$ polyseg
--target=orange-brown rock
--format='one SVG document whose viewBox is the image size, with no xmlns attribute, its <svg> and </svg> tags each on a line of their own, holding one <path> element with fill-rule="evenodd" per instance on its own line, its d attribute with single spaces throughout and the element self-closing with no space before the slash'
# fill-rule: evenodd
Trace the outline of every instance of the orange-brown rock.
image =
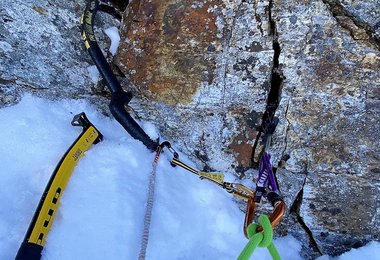
<svg viewBox="0 0 380 260">
<path fill-rule="evenodd" d="M 253 142 L 261 119 L 260 115 L 264 112 L 269 85 L 268 81 L 271 73 L 273 52 L 268 19 L 267 0 L 261 3 L 217 0 L 207 1 L 203 0 L 193 1 L 175 0 L 157 1 L 140 0 L 131 2 L 124 15 L 124 21 L 121 30 L 122 42 L 119 48 L 115 63 L 129 80 L 129 87 L 144 101 L 140 103 L 143 109 L 138 108 L 138 112 L 145 118 L 152 119 L 160 125 L 161 133 L 174 139 L 184 151 L 195 156 L 207 168 L 218 170 L 245 171 L 250 167 Z"/>
<path fill-rule="evenodd" d="M 215 60 L 212 54 L 220 45 L 220 41 L 217 37 L 216 15 L 208 10 L 212 6 L 221 1 L 208 1 L 195 9 L 193 1 L 178 1 L 174 0 L 166 1 L 141 1 L 133 2 L 128 8 L 125 19 L 127 23 L 123 32 L 124 41 L 120 47 L 117 63 L 124 73 L 128 74 L 132 82 L 138 86 L 143 95 L 152 95 L 152 99 L 169 104 L 186 104 L 191 102 L 194 95 L 202 82 L 213 83 Z"/>
</svg>

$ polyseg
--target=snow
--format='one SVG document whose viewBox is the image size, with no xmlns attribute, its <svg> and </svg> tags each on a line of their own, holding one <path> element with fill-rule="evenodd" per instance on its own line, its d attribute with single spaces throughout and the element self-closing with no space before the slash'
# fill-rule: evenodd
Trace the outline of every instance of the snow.
<svg viewBox="0 0 380 260">
<path fill-rule="evenodd" d="M 337 260 L 355 260 L 359 259 L 374 260 L 380 260 L 380 242 L 373 241 L 360 248 L 356 249 L 352 249 L 348 252 L 345 253 L 338 257 L 337 256 Z M 333 259 L 328 256 L 324 255 L 316 259 L 319 260 L 328 260 Z"/>
<path fill-rule="evenodd" d="M 96 66 L 97 65 L 91 65 L 93 66 L 89 66 L 88 65 L 87 70 L 91 79 L 93 83 L 97 83 L 99 81 L 100 73 Z"/>
<path fill-rule="evenodd" d="M 156 128 L 153 123 L 149 122 L 143 122 L 141 126 L 147 135 L 153 140 L 157 140 L 159 138 L 159 134 Z"/>
<path fill-rule="evenodd" d="M 111 40 L 111 45 L 109 49 L 109 50 L 113 56 L 115 55 L 120 42 L 120 36 L 117 27 L 113 26 L 105 30 L 105 32 L 107 35 Z"/>
<path fill-rule="evenodd" d="M 339 257 L 339 260 L 363 259 L 380 260 L 380 242 L 378 242 L 372 241 L 365 246 L 357 249 L 353 249 L 350 251 L 343 254 Z"/>
<path fill-rule="evenodd" d="M 0 159 L 0 259 L 13 259 L 24 236 L 39 200 L 53 170 L 61 157 L 82 130 L 70 125 L 72 117 L 79 112 L 85 111 L 89 119 L 104 134 L 104 140 L 90 149 L 78 164 L 61 199 L 60 206 L 43 251 L 43 259 L 136 259 L 140 248 L 149 174 L 154 156 L 139 142 L 131 138 L 117 122 L 98 113 L 96 108 L 83 100 L 72 100 L 50 101 L 26 95 L 18 105 L 0 109 Z M 232 200 L 230 195 L 211 183 L 200 179 L 178 168 L 172 168 L 168 161 L 170 153 L 165 152 L 159 162 L 157 173 L 156 189 L 147 255 L 147 259 L 236 259 L 246 243 L 242 230 L 244 215 Z M 275 244 L 283 259 L 300 259 L 301 243 L 291 236 L 274 239 Z M 379 259 L 380 251 L 380 243 L 373 242 L 364 247 L 342 255 L 340 259 L 356 259 L 360 256 L 364 256 L 368 259 Z M 259 248 L 255 251 L 253 259 L 271 259 L 266 249 Z M 143 122 L 143 126 L 153 136 L 159 136 L 151 123 Z M 187 163 L 194 164 L 181 154 L 181 158 Z"/>
</svg>

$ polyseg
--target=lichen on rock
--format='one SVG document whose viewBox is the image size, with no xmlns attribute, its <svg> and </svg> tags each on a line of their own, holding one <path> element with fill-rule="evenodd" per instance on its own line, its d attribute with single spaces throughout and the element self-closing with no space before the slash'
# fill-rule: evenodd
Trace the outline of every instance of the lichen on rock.
<svg viewBox="0 0 380 260">
<path fill-rule="evenodd" d="M 125 14 L 122 33 L 125 40 L 115 62 L 130 81 L 129 87 L 143 101 L 136 105 L 138 114 L 157 122 L 163 135 L 171 137 L 184 152 L 192 156 L 207 169 L 238 172 L 243 176 L 252 165 L 252 146 L 258 132 L 270 89 L 273 85 L 273 73 L 283 74 L 281 102 L 277 114 L 280 120 L 272 142 L 271 154 L 278 171 L 281 186 L 288 187 L 283 192 L 289 205 L 286 218 L 279 232 L 293 234 L 305 241 L 303 255 L 310 258 L 322 253 L 337 254 L 371 239 L 378 239 L 379 218 L 377 209 L 379 160 L 379 128 L 377 123 L 379 106 L 379 52 L 376 35 L 379 18 L 375 1 L 300 1 L 146 1 L 134 1 Z M 364 220 L 366 226 L 359 224 L 358 219 Z M 308 253 L 309 245 L 315 253 Z"/>
<path fill-rule="evenodd" d="M 321 1 L 306 1 L 302 4 L 294 2 L 277 2 L 275 10 L 279 40 L 283 49 L 280 58 L 285 78 L 282 96 L 282 104 L 279 113 L 281 122 L 277 129 L 273 152 L 279 159 L 285 155 L 290 156 L 285 167 L 289 171 L 307 174 L 300 204 L 299 215 L 309 229 L 321 252 L 335 255 L 374 239 L 378 239 L 379 225 L 378 199 L 379 193 L 379 180 L 373 169 L 378 167 L 379 142 L 380 130 L 378 124 L 378 98 L 373 94 L 378 92 L 380 84 L 379 78 L 380 52 L 370 39 L 355 39 L 348 29 L 341 25 L 338 17 L 334 17 L 329 5 Z M 298 19 L 293 19 L 296 11 Z"/>
<path fill-rule="evenodd" d="M 86 52 L 80 37 L 80 18 L 85 3 L 79 0 L 73 1 L 21 1 L 17 0 L 13 1 L 6 0 L 0 2 L 0 88 L 0 107 L 19 101 L 24 92 L 31 92 L 37 95 L 49 98 L 62 98 L 66 97 L 76 98 L 85 97 L 95 101 L 99 98 L 93 98 L 92 84 L 87 68 L 92 62 Z M 117 25 L 120 23 L 108 15 L 99 15 L 99 23 L 104 26 Z M 101 30 L 97 32 L 102 49 L 107 45 L 106 37 Z"/>
<path fill-rule="evenodd" d="M 372 240 L 379 240 L 380 132 L 379 126 L 380 94 L 380 24 L 379 1 L 304 0 L 300 1 L 260 0 L 191 0 L 134 0 L 126 7 L 121 24 L 112 16 L 99 12 L 95 28 L 101 49 L 107 54 L 109 43 L 101 29 L 120 25 L 121 43 L 112 65 L 122 79 L 123 87 L 136 95 L 130 104 L 135 116 L 155 123 L 164 139 L 169 139 L 175 147 L 188 155 L 203 169 L 235 173 L 237 177 L 251 177 L 253 146 L 265 112 L 268 96 L 274 85 L 282 100 L 276 114 L 280 121 L 274 134 L 270 151 L 285 201 L 288 206 L 285 219 L 276 231 L 277 235 L 292 234 L 303 242 L 303 257 L 314 258 L 322 253 L 336 255 Z M 80 39 L 79 19 L 84 7 L 84 1 L 37 0 L 33 1 L 0 1 L 0 107 L 17 102 L 25 91 L 49 98 L 86 98 L 103 107 L 108 103 L 109 94 L 101 83 L 94 84 L 86 68 L 93 64 Z M 125 6 L 125 1 L 119 1 L 118 6 Z M 277 79 L 281 84 L 273 84 Z"/>
<path fill-rule="evenodd" d="M 116 61 L 117 65 L 130 81 L 131 90 L 140 98 L 149 101 L 142 103 L 140 108 L 136 108 L 137 112 L 143 116 L 164 123 L 160 130 L 163 134 L 174 138 L 184 150 L 194 154 L 203 154 L 203 167 L 219 170 L 247 169 L 250 165 L 250 158 L 246 157 L 252 153 L 252 144 L 265 107 L 265 102 L 269 87 L 268 82 L 271 72 L 273 51 L 271 37 L 267 28 L 269 24 L 265 1 L 257 4 L 253 1 L 223 1 L 219 0 L 209 1 L 141 1 L 133 1 L 126 11 L 124 18 L 125 23 L 121 30 L 123 40 Z"/>
</svg>

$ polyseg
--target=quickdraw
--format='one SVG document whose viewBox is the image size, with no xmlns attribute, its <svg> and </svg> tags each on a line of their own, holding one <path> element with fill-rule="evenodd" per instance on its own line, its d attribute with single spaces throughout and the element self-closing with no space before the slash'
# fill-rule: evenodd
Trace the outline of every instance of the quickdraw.
<svg viewBox="0 0 380 260">
<path fill-rule="evenodd" d="M 279 121 L 275 114 L 276 109 L 278 106 L 278 100 L 277 100 L 267 104 L 260 129 L 253 148 L 254 152 L 260 138 L 261 138 L 263 145 L 263 153 L 260 158 L 259 167 L 259 174 L 256 183 L 256 187 L 254 196 L 249 198 L 247 206 L 244 224 L 244 234 L 248 239 L 248 233 L 247 231 L 248 227 L 253 221 L 255 213 L 255 206 L 262 203 L 262 198 L 266 198 L 272 205 L 274 209 L 269 217 L 272 227 L 277 226 L 283 218 L 285 211 L 285 204 L 280 194 L 280 191 L 278 187 L 277 180 L 273 171 L 273 168 L 270 162 L 270 154 L 266 152 L 269 148 L 271 143 L 271 139 L 274 132 Z M 263 227 L 259 226 L 257 232 L 261 232 Z M 264 136 L 260 136 L 263 132 Z M 254 153 L 252 157 L 254 159 Z"/>
<path fill-rule="evenodd" d="M 244 234 L 248 239 L 247 230 L 248 227 L 253 221 L 255 210 L 255 204 L 262 204 L 262 198 L 265 197 L 272 205 L 274 209 L 269 218 L 271 223 L 273 227 L 277 226 L 280 222 L 285 212 L 285 204 L 280 194 L 272 168 L 272 166 L 270 163 L 270 155 L 267 153 L 265 151 L 260 160 L 259 173 L 256 184 L 256 189 L 253 197 L 250 197 L 248 201 L 244 224 Z M 260 226 L 258 231 L 262 230 Z"/>
<path fill-rule="evenodd" d="M 220 173 L 208 172 L 200 171 L 193 168 L 183 162 L 179 160 L 179 154 L 172 148 L 170 144 L 166 147 L 173 153 L 173 157 L 171 161 L 171 166 L 178 166 L 196 175 L 201 179 L 205 179 L 210 181 L 224 189 L 229 193 L 246 201 L 248 201 L 251 196 L 252 198 L 254 194 L 252 190 L 239 183 L 224 182 L 224 174 Z"/>
<path fill-rule="evenodd" d="M 244 200 L 247 201 L 247 207 L 244 224 L 244 233 L 247 238 L 247 227 L 253 222 L 255 210 L 255 206 L 262 203 L 262 199 L 265 198 L 271 203 L 274 209 L 269 218 L 273 227 L 277 226 L 280 222 L 285 212 L 285 204 L 280 194 L 274 173 L 273 174 L 272 166 L 270 162 L 270 155 L 265 151 L 260 161 L 259 174 L 257 179 L 255 192 L 239 183 L 224 182 L 224 174 L 220 173 L 213 173 L 200 171 L 193 168 L 179 160 L 179 155 L 168 143 L 167 147 L 173 155 L 173 159 L 171 161 L 172 166 L 178 166 L 200 177 L 199 178 L 208 180 L 219 186 L 235 196 Z M 262 230 L 260 226 L 258 232 Z"/>
</svg>

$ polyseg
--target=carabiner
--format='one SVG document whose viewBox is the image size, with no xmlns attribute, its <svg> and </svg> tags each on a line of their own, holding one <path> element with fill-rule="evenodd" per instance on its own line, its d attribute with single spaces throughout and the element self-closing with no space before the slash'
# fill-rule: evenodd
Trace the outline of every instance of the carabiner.
<svg viewBox="0 0 380 260">
<path fill-rule="evenodd" d="M 285 204 L 281 196 L 274 192 L 269 192 L 267 196 L 268 199 L 271 203 L 274 208 L 273 211 L 269 217 L 271 224 L 273 228 L 277 226 L 279 224 L 283 217 L 285 212 Z M 254 197 L 250 196 L 247 203 L 247 208 L 244 223 L 244 233 L 247 238 L 248 238 L 247 231 L 248 226 L 253 222 L 255 211 L 255 207 L 256 203 L 255 202 Z M 260 225 L 257 230 L 258 232 L 262 232 L 262 228 Z"/>
</svg>

